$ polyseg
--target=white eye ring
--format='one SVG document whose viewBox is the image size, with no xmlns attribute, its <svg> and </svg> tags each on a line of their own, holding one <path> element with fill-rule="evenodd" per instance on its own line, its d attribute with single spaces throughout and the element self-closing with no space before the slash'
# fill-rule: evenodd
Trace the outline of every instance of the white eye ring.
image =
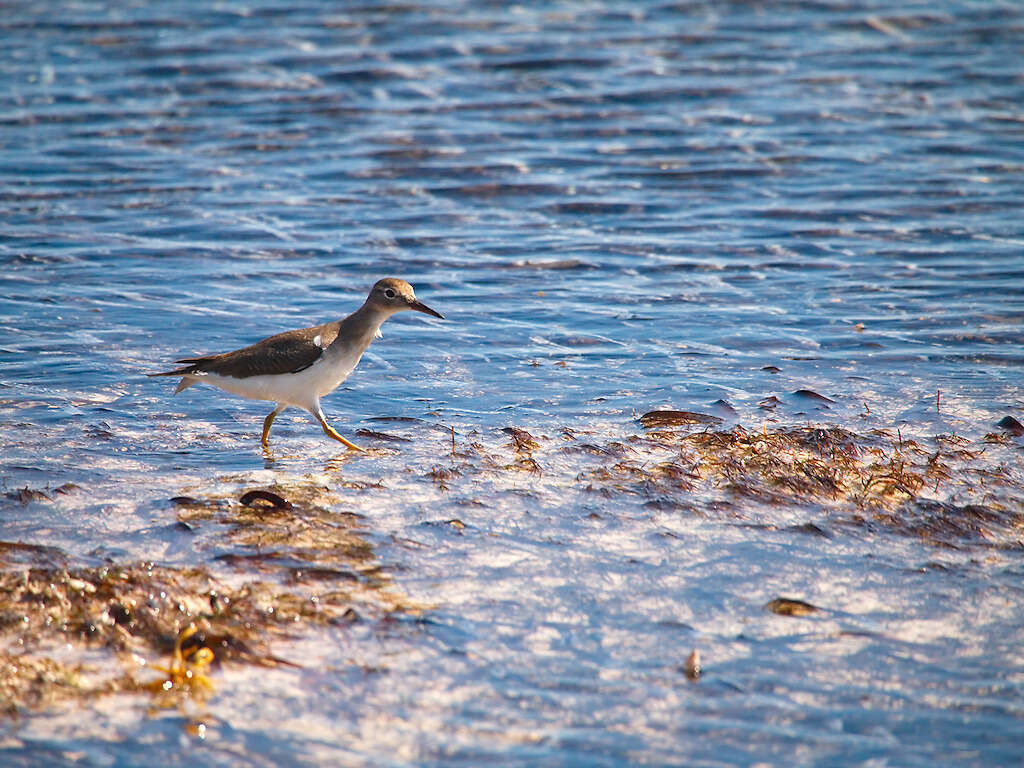
<svg viewBox="0 0 1024 768">
<path fill-rule="evenodd" d="M 397 295 L 395 291 L 391 288 L 387 288 L 384 292 L 385 297 L 388 299 L 394 299 Z"/>
</svg>

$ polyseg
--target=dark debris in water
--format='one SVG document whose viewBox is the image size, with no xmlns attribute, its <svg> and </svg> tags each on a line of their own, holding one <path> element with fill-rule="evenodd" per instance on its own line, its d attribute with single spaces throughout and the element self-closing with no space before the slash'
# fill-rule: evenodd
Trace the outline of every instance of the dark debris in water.
<svg viewBox="0 0 1024 768">
<path fill-rule="evenodd" d="M 41 501 L 52 501 L 52 497 L 44 491 L 37 489 L 33 489 L 26 487 L 15 491 L 6 493 L 6 498 L 14 500 L 26 505 L 32 502 Z"/>
<path fill-rule="evenodd" d="M 694 412 L 677 410 L 659 410 L 648 412 L 639 417 L 639 422 L 646 428 L 700 425 L 722 425 L 723 419 L 716 416 Z"/>
<path fill-rule="evenodd" d="M 808 534 L 825 538 L 832 538 L 832 534 L 828 531 L 820 526 L 810 522 L 807 523 L 790 526 L 785 529 L 797 533 Z"/>
<path fill-rule="evenodd" d="M 73 698 L 87 701 L 101 693 L 128 692 L 160 694 L 159 706 L 167 705 L 166 694 L 175 691 L 187 698 L 208 689 L 206 667 L 226 663 L 272 666 L 292 663 L 270 654 L 269 642 L 291 636 L 304 625 L 333 623 L 352 608 L 346 593 L 334 591 L 306 593 L 255 580 L 234 588 L 202 568 L 181 569 L 139 564 L 89 568 L 38 568 L 0 573 L 0 636 L 7 651 L 0 652 L 0 689 L 4 696 L 4 710 L 11 716 Z M 102 664 L 92 656 L 89 664 L 53 659 L 53 649 L 61 647 L 60 659 L 67 659 L 71 648 L 101 649 L 109 652 Z M 147 660 L 141 668 L 132 658 Z M 159 661 L 169 655 L 168 665 Z"/>
<path fill-rule="evenodd" d="M 1024 527 L 1024 517 L 1019 509 L 1013 511 L 1000 504 L 961 504 L 924 499 L 920 499 L 893 512 L 877 512 L 870 522 L 884 524 L 887 528 L 908 535 L 919 537 L 927 543 L 948 548 L 956 548 L 965 543 L 985 543 L 1002 548 L 1023 549 L 1024 543 L 1019 539 L 1006 541 L 998 534 L 1008 523 L 1018 530 Z"/>
<path fill-rule="evenodd" d="M 506 427 L 502 431 L 511 437 L 514 450 L 518 453 L 523 453 L 528 454 L 540 447 L 537 441 L 527 430 L 514 427 Z"/>
<path fill-rule="evenodd" d="M 356 431 L 356 436 L 384 442 L 396 442 L 409 443 L 413 441 L 408 438 L 383 432 L 363 428 Z"/>
<path fill-rule="evenodd" d="M 37 489 L 26 487 L 5 493 L 4 498 L 16 501 L 23 505 L 27 505 L 34 502 L 51 502 L 62 496 L 73 494 L 82 490 L 79 486 L 72 483 L 65 483 L 55 488 Z"/>
</svg>

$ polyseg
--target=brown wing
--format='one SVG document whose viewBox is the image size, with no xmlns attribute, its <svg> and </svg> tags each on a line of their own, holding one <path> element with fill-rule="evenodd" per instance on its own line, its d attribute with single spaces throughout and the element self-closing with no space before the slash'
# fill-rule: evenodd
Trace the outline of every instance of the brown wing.
<svg viewBox="0 0 1024 768">
<path fill-rule="evenodd" d="M 165 376 L 210 373 L 237 378 L 246 378 L 259 375 L 274 375 L 299 372 L 313 365 L 337 336 L 340 323 L 334 322 L 314 327 L 284 332 L 267 338 L 250 346 L 231 352 L 203 357 L 185 358 L 175 362 L 188 364 L 175 370 L 149 375 L 154 376 Z"/>
</svg>

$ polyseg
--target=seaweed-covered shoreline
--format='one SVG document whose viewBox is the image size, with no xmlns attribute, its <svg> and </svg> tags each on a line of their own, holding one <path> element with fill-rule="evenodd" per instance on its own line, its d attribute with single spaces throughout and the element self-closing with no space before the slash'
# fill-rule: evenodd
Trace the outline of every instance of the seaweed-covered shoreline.
<svg viewBox="0 0 1024 768">
<path fill-rule="evenodd" d="M 296 664 L 275 654 L 274 646 L 323 625 L 344 626 L 354 621 L 430 611 L 401 597 L 360 529 L 361 522 L 328 486 L 308 483 L 247 489 L 240 480 L 233 493 L 175 496 L 170 506 L 180 526 L 208 528 L 223 546 L 205 565 L 180 569 L 146 561 L 79 566 L 54 547 L 16 542 L 0 543 L 0 639 L 3 655 L 2 712 L 11 717 L 109 693 L 134 693 L 154 707 L 203 698 L 221 664 L 256 667 Z M 742 523 L 750 510 L 801 510 L 807 518 L 795 531 L 833 537 L 855 529 L 865 536 L 887 533 L 916 537 L 929 546 L 1021 549 L 1024 514 L 1020 448 L 1011 436 L 993 432 L 977 443 L 952 434 L 914 441 L 884 430 L 861 434 L 842 427 L 808 426 L 721 429 L 710 420 L 644 415 L 645 431 L 610 440 L 566 428 L 552 438 L 511 427 L 489 436 L 471 435 L 422 478 L 445 495 L 464 499 L 502 484 L 542 484 L 586 495 L 638 497 L 644 507 Z M 389 493 L 383 484 L 349 478 L 342 484 L 361 493 Z M 8 496 L 19 503 L 47 503 L 52 495 L 24 489 Z M 457 532 L 466 526 L 454 517 L 446 522 Z M 381 434 L 371 439 L 394 443 L 396 436 Z"/>
</svg>

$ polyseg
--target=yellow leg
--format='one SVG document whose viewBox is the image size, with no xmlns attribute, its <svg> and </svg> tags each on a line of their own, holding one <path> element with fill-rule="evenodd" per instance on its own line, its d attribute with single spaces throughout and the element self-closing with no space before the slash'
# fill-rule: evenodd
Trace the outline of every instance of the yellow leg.
<svg viewBox="0 0 1024 768">
<path fill-rule="evenodd" d="M 361 451 L 363 450 L 340 435 L 327 423 L 325 419 L 321 416 L 319 420 L 325 434 L 329 437 L 345 445 L 350 450 Z"/>
<path fill-rule="evenodd" d="M 284 410 L 284 406 L 279 406 L 268 415 L 264 421 L 261 443 L 263 448 L 268 448 L 268 437 L 271 426 L 277 415 Z"/>
</svg>

